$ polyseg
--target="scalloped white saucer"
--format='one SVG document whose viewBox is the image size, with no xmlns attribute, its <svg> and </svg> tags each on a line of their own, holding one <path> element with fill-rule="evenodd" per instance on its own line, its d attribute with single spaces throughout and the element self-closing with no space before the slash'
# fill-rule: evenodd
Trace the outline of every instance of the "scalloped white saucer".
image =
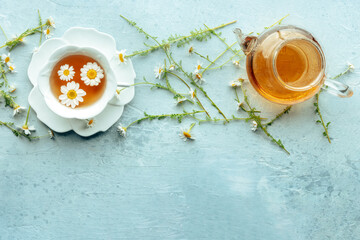
<svg viewBox="0 0 360 240">
<path fill-rule="evenodd" d="M 108 60 L 116 76 L 118 82 L 133 84 L 136 76 L 130 59 L 127 60 L 126 64 L 118 64 L 116 60 L 116 44 L 114 38 L 108 34 L 102 33 L 92 28 L 73 27 L 67 30 L 64 34 L 62 38 L 53 38 L 48 40 L 43 43 L 37 52 L 33 54 L 28 70 L 28 76 L 31 82 L 34 86 L 29 95 L 28 100 L 30 105 L 36 113 L 39 120 L 55 131 L 61 133 L 73 130 L 81 136 L 85 137 L 90 136 L 101 131 L 106 131 L 121 117 L 125 104 L 129 103 L 133 98 L 135 93 L 133 86 L 127 88 L 121 92 L 120 98 L 115 97 L 115 92 L 113 98 L 101 113 L 94 117 L 95 125 L 91 128 L 86 127 L 86 121 L 78 119 L 69 119 L 63 118 L 54 113 L 46 104 L 44 97 L 40 91 L 37 82 L 41 68 L 45 65 L 54 51 L 59 48 L 69 44 L 84 47 L 91 47 L 96 48 L 102 52 Z"/>
</svg>

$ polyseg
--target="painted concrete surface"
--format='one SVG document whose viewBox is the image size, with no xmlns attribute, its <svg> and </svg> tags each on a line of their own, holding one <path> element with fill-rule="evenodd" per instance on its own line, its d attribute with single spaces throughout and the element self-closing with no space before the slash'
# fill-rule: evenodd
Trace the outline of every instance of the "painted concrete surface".
<svg viewBox="0 0 360 240">
<path fill-rule="evenodd" d="M 292 152 L 289 157 L 259 131 L 252 133 L 249 123 L 240 122 L 228 124 L 205 124 L 194 127 L 195 142 L 183 142 L 178 136 L 180 127 L 188 127 L 193 121 L 187 120 L 180 124 L 173 120 L 145 122 L 130 128 L 126 139 L 120 138 L 115 127 L 104 133 L 83 139 L 72 132 L 57 135 L 54 141 L 46 139 L 30 142 L 16 138 L 6 128 L 0 128 L 0 239 L 262 239 L 360 239 L 360 191 L 359 100 L 359 70 L 340 79 L 354 87 L 355 93 L 351 99 L 340 99 L 324 93 L 319 101 L 325 119 L 332 122 L 329 129 L 332 140 L 330 145 L 322 135 L 322 129 L 317 123 L 312 100 L 295 106 L 290 113 L 273 124 L 269 129 Z M 299 25 L 314 33 L 326 51 L 328 74 L 333 76 L 345 69 L 347 60 L 360 68 L 359 2 L 355 1 L 232 1 L 103 1 L 71 1 L 67 0 L 1 1 L 0 24 L 10 37 L 37 23 L 37 8 L 44 18 L 54 16 L 57 26 L 54 36 L 60 36 L 71 26 L 93 27 L 115 36 L 119 49 L 126 48 L 129 52 L 142 49 L 145 38 L 120 18 L 120 13 L 134 20 L 146 30 L 162 39 L 173 33 L 185 34 L 205 23 L 210 27 L 238 19 L 236 26 L 247 32 L 258 32 L 289 13 L 290 17 L 283 23 Z M 120 120 L 124 125 L 142 116 L 144 111 L 150 114 L 181 112 L 183 108 L 174 106 L 172 96 L 167 92 L 139 85 L 134 99 L 126 108 Z M 227 85 L 229 81 L 244 74 L 244 70 L 237 70 L 231 64 L 218 71 L 209 72 L 205 77 L 207 81 L 204 86 L 208 93 L 227 115 L 236 114 L 233 91 Z M 39 35 L 28 38 L 26 45 L 11 52 L 19 72 L 8 78 L 17 85 L 17 102 L 26 106 L 31 85 L 26 75 L 32 49 L 37 45 Z M 133 61 L 138 83 L 144 75 L 150 81 L 154 81 L 153 68 L 165 58 L 160 51 L 146 57 L 135 57 Z M 197 50 L 213 58 L 226 48 L 218 39 L 214 38 L 205 43 L 192 43 Z M 249 88 L 250 100 L 268 116 L 276 114 L 283 107 L 265 102 Z M 199 58 L 187 56 L 187 46 L 173 51 L 188 70 Z M 19 115 L 13 120 L 11 109 L 1 107 L 0 120 L 22 123 L 25 115 Z M 37 120 L 33 111 L 29 120 L 37 129 L 37 135 L 46 134 L 47 128 Z M 221 30 L 230 44 L 235 40 L 232 31 L 233 26 Z M 204 100 L 205 105 L 216 115 L 208 102 Z M 185 92 L 174 80 L 174 86 Z"/>
</svg>

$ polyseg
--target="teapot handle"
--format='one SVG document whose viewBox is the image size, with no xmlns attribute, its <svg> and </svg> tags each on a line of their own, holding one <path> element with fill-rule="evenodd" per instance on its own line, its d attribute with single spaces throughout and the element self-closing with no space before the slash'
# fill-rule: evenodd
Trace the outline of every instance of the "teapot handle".
<svg viewBox="0 0 360 240">
<path fill-rule="evenodd" d="M 346 98 L 351 97 L 353 94 L 353 90 L 347 85 L 343 83 L 330 79 L 326 79 L 322 89 L 328 92 L 329 93 L 339 97 Z"/>
<path fill-rule="evenodd" d="M 256 36 L 247 36 L 242 33 L 241 29 L 237 28 L 236 27 L 233 31 L 236 36 L 237 41 L 241 47 L 241 48 L 245 55 L 248 55 L 254 48 L 257 45 L 258 39 Z"/>
</svg>

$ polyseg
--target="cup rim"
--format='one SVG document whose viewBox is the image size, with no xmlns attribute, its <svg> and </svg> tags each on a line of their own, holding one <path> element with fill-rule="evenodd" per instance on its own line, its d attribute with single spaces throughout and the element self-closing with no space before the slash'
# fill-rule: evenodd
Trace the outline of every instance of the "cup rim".
<svg viewBox="0 0 360 240">
<path fill-rule="evenodd" d="M 102 112 L 105 108 L 110 100 L 113 98 L 116 87 L 116 78 L 111 66 L 110 61 L 99 49 L 92 47 L 85 47 L 69 44 L 56 48 L 50 56 L 48 61 L 42 69 L 40 70 L 38 80 L 38 86 L 40 91 L 44 98 L 46 104 L 52 112 L 64 118 L 88 119 L 94 117 Z M 104 93 L 97 101 L 89 106 L 85 106 L 80 108 L 69 108 L 60 103 L 58 99 L 53 94 L 50 88 L 49 78 L 56 63 L 65 57 L 76 54 L 79 54 L 91 57 L 97 61 L 103 68 L 106 74 L 106 84 Z"/>
<path fill-rule="evenodd" d="M 287 89 L 293 91 L 306 91 L 314 87 L 315 86 L 319 85 L 324 77 L 325 76 L 326 64 L 325 56 L 319 44 L 316 42 L 308 38 L 302 37 L 295 37 L 297 38 L 292 38 L 285 40 L 275 48 L 274 53 L 273 51 L 272 66 L 273 72 L 275 77 L 282 86 Z M 277 70 L 277 63 L 276 65 L 278 55 L 282 48 L 286 45 L 293 41 L 300 41 L 298 40 L 306 41 L 313 45 L 318 52 L 320 56 L 321 60 L 321 70 L 315 79 L 311 83 L 306 86 L 302 87 L 295 87 L 288 84 L 284 81 L 281 78 Z"/>
</svg>

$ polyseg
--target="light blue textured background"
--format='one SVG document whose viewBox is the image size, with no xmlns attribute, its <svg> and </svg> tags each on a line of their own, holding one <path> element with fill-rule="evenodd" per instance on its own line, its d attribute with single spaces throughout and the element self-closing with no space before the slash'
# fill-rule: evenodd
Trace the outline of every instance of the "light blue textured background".
<svg viewBox="0 0 360 240">
<path fill-rule="evenodd" d="M 292 155 L 287 155 L 260 132 L 251 132 L 249 123 L 239 122 L 224 126 L 220 124 L 205 124 L 194 128 L 193 132 L 197 139 L 193 142 L 182 142 L 178 136 L 180 126 L 189 127 L 191 120 L 180 125 L 172 120 L 145 122 L 130 129 L 128 139 L 119 138 L 115 126 L 106 132 L 90 138 L 82 138 L 73 133 L 57 134 L 55 141 L 44 139 L 30 143 L 25 139 L 17 139 L 5 127 L 0 129 L 0 239 L 251 239 L 283 240 L 292 239 L 360 239 L 360 197 L 359 96 L 358 92 L 359 70 L 340 79 L 356 88 L 352 99 L 339 99 L 325 93 L 321 95 L 320 104 L 325 120 L 332 122 L 330 126 L 331 144 L 322 136 L 322 128 L 315 123 L 317 117 L 314 113 L 313 100 L 295 106 L 291 112 L 268 129 L 276 136 L 280 137 Z M 94 27 L 115 37 L 119 49 L 126 48 L 130 52 L 143 48 L 144 37 L 120 18 L 119 13 L 127 16 L 152 34 L 165 38 L 171 33 L 185 34 L 204 23 L 212 26 L 238 19 L 237 24 L 222 30 L 229 43 L 235 40 L 231 30 L 237 25 L 246 32 L 259 31 L 289 13 L 290 17 L 284 22 L 302 26 L 312 32 L 321 42 L 326 52 L 329 74 L 333 76 L 345 69 L 347 60 L 360 68 L 360 34 L 359 1 L 261 1 L 148 1 L 144 0 L 124 1 L 105 0 L 89 1 L 82 0 L 14 1 L 1 1 L 0 23 L 8 35 L 17 34 L 37 24 L 36 9 L 40 9 L 43 17 L 54 16 L 57 26 L 54 36 L 60 36 L 71 26 Z M 126 124 L 142 116 L 143 111 L 154 114 L 182 111 L 182 107 L 175 107 L 170 93 L 160 90 L 151 90 L 146 86 L 136 87 L 136 97 L 126 106 L 120 122 Z M 229 65 L 222 70 L 208 73 L 205 88 L 227 115 L 236 114 L 233 92 L 227 85 L 229 81 L 239 76 L 244 76 L 244 72 Z M 26 74 L 33 47 L 37 45 L 39 35 L 29 37 L 25 46 L 11 52 L 19 72 L 8 78 L 18 86 L 16 93 L 18 102 L 26 106 L 31 86 Z M 153 82 L 153 67 L 163 60 L 163 54 L 158 52 L 146 57 L 137 57 L 132 60 L 140 82 L 143 75 Z M 213 58 L 225 49 L 217 38 L 204 43 L 193 43 L 198 52 L 207 53 Z M 282 108 L 268 103 L 252 94 L 251 101 L 271 117 Z M 173 50 L 189 70 L 198 58 L 186 56 L 187 47 Z M 1 107 L 0 120 L 23 123 L 25 114 L 12 118 L 12 109 Z M 36 126 L 38 135 L 46 134 L 47 128 L 37 120 L 33 111 L 29 122 Z M 213 115 L 214 110 L 206 103 Z"/>
</svg>

